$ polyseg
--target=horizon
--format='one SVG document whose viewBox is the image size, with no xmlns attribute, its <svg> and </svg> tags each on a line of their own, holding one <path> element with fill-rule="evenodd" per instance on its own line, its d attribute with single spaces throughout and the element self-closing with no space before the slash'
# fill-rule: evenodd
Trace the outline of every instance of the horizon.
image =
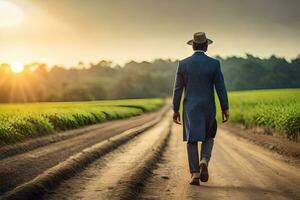
<svg viewBox="0 0 300 200">
<path fill-rule="evenodd" d="M 93 63 L 103 60 L 110 60 L 117 64 L 122 65 L 133 60 L 138 62 L 155 60 L 160 58 L 175 60 L 181 59 L 192 54 L 192 48 L 185 42 L 192 37 L 194 32 L 201 31 L 206 32 L 207 37 L 214 41 L 207 53 L 213 56 L 229 57 L 234 56 L 243 57 L 248 53 L 261 58 L 267 58 L 273 55 L 290 60 L 299 56 L 300 35 L 300 15 L 297 9 L 300 5 L 299 1 L 290 1 L 288 4 L 279 0 L 268 0 L 263 2 L 256 0 L 252 2 L 232 0 L 228 3 L 215 1 L 201 1 L 189 0 L 188 2 L 172 1 L 141 2 L 136 0 L 110 2 L 106 0 L 101 1 L 87 2 L 76 0 L 52 1 L 0 0 L 0 9 L 4 14 L 0 15 L 0 41 L 2 45 L 0 52 L 0 63 L 11 63 L 15 62 L 28 63 L 36 62 L 45 63 L 49 65 L 76 66 L 80 61 L 84 63 Z M 9 7 L 4 3 L 10 2 Z"/>
<path fill-rule="evenodd" d="M 83 62 L 79 60 L 76 64 L 72 65 L 54 64 L 45 63 L 45 62 L 34 61 L 26 63 L 22 63 L 20 64 L 27 65 L 33 65 L 37 64 L 40 65 L 44 65 L 46 66 L 48 70 L 54 67 L 61 67 L 67 69 L 84 69 L 80 67 L 79 66 L 81 62 L 84 67 L 87 67 L 91 65 L 95 65 L 102 61 L 107 61 L 112 63 L 111 67 L 117 67 L 115 66 L 123 67 L 127 64 L 132 62 L 141 63 L 145 62 L 152 63 L 156 61 L 157 60 L 170 60 L 171 62 L 175 62 L 181 59 L 177 58 L 173 58 L 175 59 L 169 58 L 156 58 L 145 60 L 129 60 L 123 63 L 119 63 L 112 61 L 114 60 L 106 59 L 101 59 L 101 57 L 98 61 L 90 62 Z M 214 55 L 209 55 L 214 58 L 215 58 L 219 57 L 224 60 L 232 58 L 240 58 L 247 59 L 247 55 L 249 55 L 262 60 L 267 59 L 269 59 L 274 56 L 279 59 L 283 59 L 287 61 L 289 63 L 291 63 L 291 61 L 296 59 L 300 59 L 300 53 L 296 56 L 291 58 L 287 58 L 283 56 L 272 54 L 270 56 L 262 57 L 257 56 L 259 55 L 254 55 L 249 53 L 245 53 L 245 54 L 241 56 L 239 55 L 230 55 L 226 56 Z M 19 62 L 14 62 L 10 63 L 6 62 L 1 62 L 0 60 L 0 66 L 3 65 L 8 65 L 10 66 L 14 64 L 19 64 L 21 63 Z M 193 52 L 194 51 L 191 51 L 191 56 Z M 208 54 L 210 53 L 206 52 L 204 53 Z"/>
</svg>

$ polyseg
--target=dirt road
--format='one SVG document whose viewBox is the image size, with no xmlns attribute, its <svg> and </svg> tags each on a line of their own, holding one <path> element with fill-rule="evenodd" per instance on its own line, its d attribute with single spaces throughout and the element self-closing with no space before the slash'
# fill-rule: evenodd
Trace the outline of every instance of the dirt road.
<svg viewBox="0 0 300 200">
<path fill-rule="evenodd" d="M 262 148 L 239 139 L 224 130 L 220 129 L 218 133 L 212 159 L 209 168 L 210 174 L 210 178 L 209 182 L 200 184 L 202 186 L 192 186 L 188 184 L 190 176 L 187 167 L 186 147 L 182 140 L 181 129 L 177 126 L 173 126 L 168 145 L 159 163 L 149 179 L 145 182 L 140 184 L 145 186 L 136 198 L 145 200 L 156 199 L 166 200 L 171 199 L 249 199 L 300 199 L 300 170 L 283 162 L 274 154 Z M 113 199 L 117 195 L 118 188 L 122 186 L 122 181 L 137 164 L 142 157 L 146 154 L 155 142 L 158 137 L 157 133 L 161 131 L 160 127 L 156 127 L 139 136 L 127 144 L 110 153 L 103 158 L 98 160 L 85 170 L 79 174 L 61 184 L 57 189 L 50 194 L 46 196 L 46 199 L 87 199 L 91 200 L 96 199 Z M 121 195 L 115 199 L 122 199 Z"/>
<path fill-rule="evenodd" d="M 283 158 L 277 154 L 237 137 L 224 129 L 219 128 L 211 162 L 209 166 L 210 180 L 200 186 L 189 186 L 190 175 L 188 171 L 186 151 L 186 145 L 182 140 L 181 126 L 173 125 L 170 132 L 170 113 L 161 119 L 162 111 L 128 119 L 111 122 L 89 132 L 19 154 L 1 160 L 0 167 L 0 192 L 8 191 L 21 184 L 31 180 L 44 171 L 64 161 L 71 156 L 94 144 L 98 143 L 120 133 L 120 132 L 143 124 L 154 119 L 161 122 L 114 149 L 89 165 L 85 169 L 57 185 L 54 190 L 45 190 L 46 194 L 43 199 L 55 200 L 60 199 L 86 199 L 90 200 L 99 199 L 124 199 L 127 193 L 134 194 L 136 199 L 148 200 L 153 199 L 224 199 L 300 199 L 300 168 L 287 164 Z M 150 159 L 154 160 L 154 167 L 147 168 Z M 21 199 L 28 199 L 25 195 Z"/>
<path fill-rule="evenodd" d="M 94 144 L 98 143 L 129 129 L 139 126 L 156 119 L 163 115 L 166 109 L 165 108 L 158 111 L 145 114 L 127 119 L 118 120 L 112 121 L 97 125 L 91 130 L 67 139 L 37 148 L 29 151 L 5 158 L 0 160 L 0 196 L 4 193 L 11 190 L 24 183 L 31 180 L 46 170 L 58 164 L 73 155 Z"/>
</svg>

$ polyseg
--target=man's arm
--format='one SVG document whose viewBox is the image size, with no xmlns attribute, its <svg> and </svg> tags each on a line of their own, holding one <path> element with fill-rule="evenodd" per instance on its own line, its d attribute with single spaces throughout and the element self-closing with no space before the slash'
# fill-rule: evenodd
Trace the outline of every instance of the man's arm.
<svg viewBox="0 0 300 200">
<path fill-rule="evenodd" d="M 218 64 L 215 76 L 214 81 L 215 88 L 219 99 L 222 111 L 222 116 L 223 122 L 224 122 L 228 121 L 229 115 L 229 109 L 228 98 L 226 89 L 223 76 L 220 65 L 219 61 Z"/>
<path fill-rule="evenodd" d="M 180 124 L 180 118 L 179 109 L 182 95 L 184 87 L 184 79 L 182 71 L 182 67 L 180 63 L 181 62 L 179 62 L 176 73 L 175 81 L 173 91 L 173 110 L 174 112 L 173 117 L 173 121 L 178 124 Z"/>
</svg>

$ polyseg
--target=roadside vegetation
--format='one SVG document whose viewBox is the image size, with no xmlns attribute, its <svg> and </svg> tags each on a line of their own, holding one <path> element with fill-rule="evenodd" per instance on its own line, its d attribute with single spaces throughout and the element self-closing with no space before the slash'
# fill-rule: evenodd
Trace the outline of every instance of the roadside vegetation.
<svg viewBox="0 0 300 200">
<path fill-rule="evenodd" d="M 79 102 L 44 103 L 16 104 L 0 104 L 0 144 L 1 146 L 14 143 L 41 136 L 57 132 L 103 122 L 110 120 L 125 118 L 142 114 L 142 113 L 159 109 L 165 102 L 163 99 L 133 99 L 129 100 L 113 100 L 101 101 Z"/>
<path fill-rule="evenodd" d="M 249 91 L 231 92 L 229 93 L 230 109 L 230 121 L 244 124 L 246 127 L 261 126 L 268 128 L 273 129 L 277 131 L 284 136 L 292 140 L 296 141 L 299 136 L 300 130 L 300 89 L 275 89 L 273 90 L 259 90 Z M 270 135 L 272 132 L 270 130 Z"/>
</svg>

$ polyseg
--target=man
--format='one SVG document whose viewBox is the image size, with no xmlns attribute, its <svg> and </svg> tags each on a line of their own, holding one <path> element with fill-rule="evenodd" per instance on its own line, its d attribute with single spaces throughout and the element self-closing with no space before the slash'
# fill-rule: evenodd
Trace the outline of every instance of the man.
<svg viewBox="0 0 300 200">
<path fill-rule="evenodd" d="M 217 127 L 215 116 L 216 112 L 214 93 L 214 88 L 215 88 L 221 105 L 223 122 L 227 121 L 229 117 L 229 112 L 228 99 L 223 77 L 220 67 L 219 61 L 208 56 L 203 52 L 207 51 L 208 45 L 212 43 L 212 40 L 206 38 L 205 33 L 201 32 L 194 33 L 194 39 L 187 42 L 187 44 L 192 45 L 194 52 L 192 56 L 180 61 L 177 69 L 173 94 L 173 111 L 174 109 L 173 120 L 175 123 L 180 124 L 180 115 L 179 110 L 182 94 L 184 89 L 183 112 L 183 140 L 187 142 L 187 148 L 189 167 L 192 177 L 190 184 L 199 185 L 200 181 L 207 182 L 209 177 L 208 170 L 208 163 L 210 159 L 216 133 Z M 198 142 L 201 141 L 201 153 L 200 162 L 199 164 Z"/>
</svg>

